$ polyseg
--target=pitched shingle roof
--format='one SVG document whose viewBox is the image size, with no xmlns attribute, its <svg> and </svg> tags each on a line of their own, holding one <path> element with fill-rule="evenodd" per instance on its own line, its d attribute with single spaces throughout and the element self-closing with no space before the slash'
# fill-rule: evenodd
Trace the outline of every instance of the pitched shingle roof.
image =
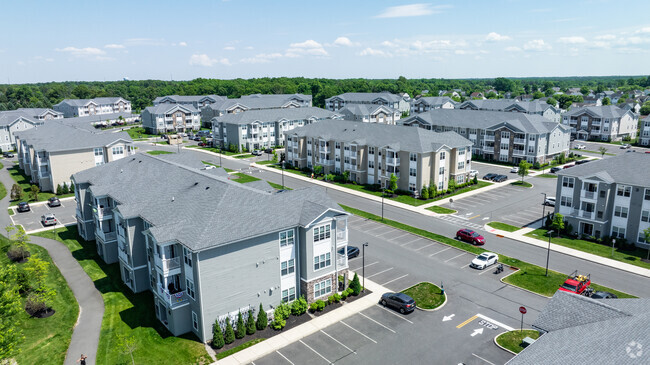
<svg viewBox="0 0 650 365">
<path fill-rule="evenodd" d="M 20 110 L 12 110 L 10 111 L 0 111 L 0 126 L 5 126 L 10 125 L 20 119 L 36 124 L 40 122 L 28 113 Z"/>
<path fill-rule="evenodd" d="M 635 152 L 620 154 L 616 156 L 592 161 L 586 164 L 577 165 L 569 169 L 565 169 L 557 173 L 558 176 L 569 176 L 582 178 L 586 178 L 592 176 L 596 176 L 609 183 L 614 182 L 621 184 L 640 186 L 650 186 L 650 169 L 646 168 L 650 163 L 650 154 Z"/>
<path fill-rule="evenodd" d="M 388 106 L 372 104 L 355 104 L 349 103 L 343 108 L 338 111 L 340 113 L 346 115 L 363 116 L 367 116 L 372 115 L 376 113 L 381 109 L 388 110 L 389 113 L 398 113 L 397 109 Z"/>
<path fill-rule="evenodd" d="M 150 106 L 145 108 L 146 111 L 153 115 L 158 115 L 165 114 L 178 109 L 182 110 L 186 112 L 190 112 L 194 114 L 200 112 L 193 105 L 185 104 L 170 104 L 165 103 L 154 106 Z"/>
<path fill-rule="evenodd" d="M 214 95 L 166 95 L 168 96 L 156 97 L 153 102 L 155 104 L 160 103 L 162 100 L 167 99 L 173 103 L 192 103 L 196 102 L 197 103 L 201 100 L 205 98 L 211 99 L 215 102 L 227 99 L 228 98 L 224 96 Z"/>
<path fill-rule="evenodd" d="M 339 117 L 339 114 L 323 109 L 315 107 L 306 107 L 302 108 L 288 108 L 274 109 L 250 110 L 238 113 L 230 113 L 212 118 L 217 122 L 222 122 L 228 124 L 247 124 L 255 122 L 274 122 L 284 120 L 305 120 L 313 118 L 317 120 L 333 118 Z"/>
<path fill-rule="evenodd" d="M 245 109 L 270 109 L 281 108 L 295 100 L 299 103 L 307 103 L 311 100 L 311 96 L 307 96 L 302 94 L 254 94 L 252 95 L 242 96 L 241 98 L 235 99 L 227 99 L 207 106 L 206 108 L 218 111 L 224 111 L 239 105 Z"/>
<path fill-rule="evenodd" d="M 99 147 L 104 147 L 119 141 L 132 142 L 131 138 L 126 132 L 108 133 L 96 133 L 85 128 L 80 128 L 68 125 L 62 123 L 62 120 L 52 120 L 42 125 L 23 131 L 19 131 L 15 133 L 18 139 L 25 141 L 37 151 L 57 152 L 64 151 L 69 151 Z"/>
<path fill-rule="evenodd" d="M 528 113 L 533 113 L 542 112 L 553 107 L 544 101 L 538 100 L 534 100 L 525 102 L 514 99 L 488 99 L 484 100 L 470 100 L 463 103 L 457 109 L 467 109 L 465 108 L 473 109 L 499 111 L 509 111 L 514 109 L 518 111 L 522 111 Z"/>
<path fill-rule="evenodd" d="M 588 113 L 594 116 L 605 118 L 619 118 L 629 112 L 614 105 L 603 105 L 601 106 L 588 106 L 571 110 L 564 114 L 564 115 L 569 117 L 574 116 L 578 116 L 584 113 Z"/>
<path fill-rule="evenodd" d="M 420 103 L 424 103 L 429 105 L 433 107 L 439 107 L 448 102 L 453 103 L 451 104 L 456 105 L 456 102 L 452 99 L 449 97 L 443 96 L 441 97 L 421 97 L 414 101 L 415 106 L 416 105 Z"/>
<path fill-rule="evenodd" d="M 387 92 L 371 93 L 353 93 L 351 92 L 342 94 L 326 99 L 326 102 L 334 98 L 340 98 L 348 102 L 371 102 L 379 98 L 384 99 L 389 102 L 397 102 L 403 99 L 401 96 Z"/>
<path fill-rule="evenodd" d="M 63 104 L 67 104 L 72 106 L 76 106 L 78 107 L 88 105 L 91 101 L 99 105 L 113 104 L 121 100 L 127 101 L 120 97 L 99 97 L 92 99 L 65 99 L 58 104 L 57 105 Z"/>
</svg>

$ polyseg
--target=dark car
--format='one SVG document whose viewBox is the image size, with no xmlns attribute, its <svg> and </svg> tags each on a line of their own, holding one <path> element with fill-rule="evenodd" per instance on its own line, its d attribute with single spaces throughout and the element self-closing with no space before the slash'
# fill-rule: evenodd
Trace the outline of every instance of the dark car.
<svg viewBox="0 0 650 365">
<path fill-rule="evenodd" d="M 456 238 L 463 241 L 468 242 L 475 245 L 481 245 L 485 244 L 485 238 L 481 235 L 474 231 L 467 229 L 460 229 L 456 234 Z"/>
<path fill-rule="evenodd" d="M 507 180 L 509 178 L 505 175 L 496 175 L 492 180 L 492 181 L 497 182 L 503 182 Z"/>
<path fill-rule="evenodd" d="M 18 205 L 17 211 L 20 212 L 26 212 L 30 211 L 30 207 L 28 203 L 26 202 L 20 202 Z"/>
<path fill-rule="evenodd" d="M 558 167 L 554 167 L 550 169 L 550 171 L 551 173 L 555 173 L 562 170 L 562 168 Z"/>
<path fill-rule="evenodd" d="M 191 139 L 194 141 L 201 141 L 201 136 L 195 135 L 197 136 L 195 136 Z"/>
<path fill-rule="evenodd" d="M 492 180 L 497 176 L 499 175 L 494 173 L 489 173 L 482 177 L 484 178 L 481 179 L 486 180 Z"/>
<path fill-rule="evenodd" d="M 56 207 L 61 206 L 61 204 L 60 200 L 56 197 L 52 197 L 48 199 L 48 206 L 51 207 Z"/>
<path fill-rule="evenodd" d="M 198 145 L 199 146 L 207 146 L 207 144 L 203 142 L 199 142 Z"/>
<path fill-rule="evenodd" d="M 584 159 L 586 160 L 579 160 L 578 162 L 577 160 L 575 164 L 578 165 L 590 162 L 592 160 L 588 160 Z"/>
<path fill-rule="evenodd" d="M 3 157 L 8 158 L 13 158 L 14 156 L 14 154 L 10 152 L 5 152 L 4 154 L 3 152 Z"/>
<path fill-rule="evenodd" d="M 614 294 L 609 292 L 601 291 L 597 291 L 592 294 L 591 298 L 596 299 L 615 299 L 618 297 Z"/>
<path fill-rule="evenodd" d="M 567 169 L 575 166 L 575 164 L 568 164 L 570 165 L 566 165 L 562 168 L 564 169 Z"/>
<path fill-rule="evenodd" d="M 347 255 L 348 259 L 351 259 L 359 256 L 360 252 L 359 248 L 355 246 L 347 246 Z M 342 248 L 338 250 L 338 253 L 341 255 L 345 254 L 344 253 L 344 248 Z"/>
<path fill-rule="evenodd" d="M 273 149 L 269 148 L 265 149 L 264 152 L 268 154 L 272 154 L 274 152 Z"/>
<path fill-rule="evenodd" d="M 401 293 L 386 293 L 382 295 L 380 303 L 384 306 L 389 306 L 399 310 L 403 314 L 408 312 L 412 312 L 416 306 L 415 300 L 409 296 L 405 294 Z"/>
</svg>

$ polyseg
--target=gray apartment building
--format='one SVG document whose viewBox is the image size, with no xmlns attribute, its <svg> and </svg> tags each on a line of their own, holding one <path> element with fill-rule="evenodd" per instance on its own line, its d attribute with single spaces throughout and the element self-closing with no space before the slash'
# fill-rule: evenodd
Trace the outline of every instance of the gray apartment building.
<svg viewBox="0 0 650 365">
<path fill-rule="evenodd" d="M 316 107 L 302 107 L 298 108 L 251 110 L 226 114 L 213 118 L 211 122 L 213 133 L 213 140 L 215 144 L 226 148 L 232 144 L 236 146 L 241 150 L 245 149 L 252 150 L 284 145 L 284 135 L 295 128 L 327 119 L 341 118 L 339 114 Z"/>
<path fill-rule="evenodd" d="M 611 105 L 604 106 L 593 106 L 574 109 L 562 115 L 562 124 L 571 128 L 572 137 L 581 140 L 594 140 L 611 141 L 620 140 L 624 137 L 636 138 L 637 134 L 638 115 L 629 110 L 622 109 L 617 106 Z"/>
<path fill-rule="evenodd" d="M 174 133 L 196 131 L 200 129 L 200 111 L 191 105 L 173 104 L 163 103 L 156 106 L 148 107 L 141 114 L 142 125 L 148 133 L 154 134 L 167 133 Z"/>
<path fill-rule="evenodd" d="M 312 107 L 312 96 L 301 94 L 252 94 L 233 99 L 227 99 L 208 105 L 201 109 L 201 119 L 204 126 L 211 127 L 211 120 L 215 117 L 231 114 L 235 114 L 246 111 L 276 109 L 284 109 Z"/>
<path fill-rule="evenodd" d="M 400 111 L 400 113 L 409 112 L 410 108 L 411 99 L 408 94 L 397 95 L 387 92 L 380 92 L 378 93 L 346 93 L 338 95 L 325 99 L 325 109 L 333 111 L 337 111 L 343 108 L 349 104 L 367 104 L 384 105 Z"/>
<path fill-rule="evenodd" d="M 401 112 L 398 110 L 384 105 L 368 104 L 349 104 L 340 109 L 336 112 L 342 115 L 344 119 L 369 123 L 378 123 L 395 125 L 401 117 Z"/>
<path fill-rule="evenodd" d="M 420 113 L 435 109 L 454 109 L 457 104 L 454 100 L 449 97 L 443 96 L 437 97 L 420 97 L 415 99 L 411 101 L 411 115 L 413 114 Z"/>
<path fill-rule="evenodd" d="M 4 111 L 0 111 L 0 148 L 3 152 L 17 149 L 16 148 L 16 142 L 15 133 L 21 131 L 33 128 L 44 123 L 44 120 L 40 120 L 34 117 L 33 113 L 18 109 L 19 110 Z"/>
<path fill-rule="evenodd" d="M 639 144 L 643 146 L 650 146 L 650 116 L 649 116 L 644 119 L 643 120 L 641 126 L 641 131 L 639 137 Z"/>
<path fill-rule="evenodd" d="M 561 110 L 541 100 L 521 101 L 514 99 L 485 99 L 483 100 L 469 100 L 459 105 L 456 109 L 465 109 L 478 110 L 495 111 L 516 112 L 528 114 L 537 114 L 557 123 L 560 123 L 561 119 Z"/>
<path fill-rule="evenodd" d="M 183 153 L 155 156 L 140 154 L 74 174 L 79 234 L 86 239 L 95 240 L 99 254 L 107 263 L 119 262 L 122 281 L 134 292 L 151 291 L 153 295 L 152 309 L 160 321 L 176 336 L 192 331 L 204 342 L 212 339 L 212 327 L 216 319 L 221 323 L 228 317 L 235 320 L 239 312 L 256 311 L 261 303 L 268 313 L 281 302 L 291 302 L 303 294 L 309 302 L 326 297 L 337 291 L 338 274 L 347 277 L 348 267 L 346 250 L 348 241 L 347 214 L 319 187 L 272 192 L 229 180 L 222 169 L 201 170 L 202 163 L 192 155 Z"/>
<path fill-rule="evenodd" d="M 646 167 L 650 166 L 650 154 L 638 153 L 626 153 L 614 157 L 602 159 L 561 171 L 558 175 L 555 212 L 562 214 L 572 227 L 575 234 L 600 238 L 608 236 L 633 242 L 639 247 L 648 248 L 642 231 L 650 227 L 650 170 Z"/>
<path fill-rule="evenodd" d="M 156 106 L 162 104 L 173 104 L 188 105 L 192 106 L 197 109 L 200 109 L 204 107 L 227 99 L 227 96 L 211 95 L 166 95 L 168 96 L 156 97 L 153 101 L 153 105 Z"/>
<path fill-rule="evenodd" d="M 92 99 L 65 99 L 59 103 L 53 106 L 53 110 L 63 113 L 65 118 L 74 117 L 80 117 L 99 114 L 111 114 L 123 112 L 131 113 L 131 102 L 120 97 L 99 97 Z"/>
<path fill-rule="evenodd" d="M 286 135 L 286 154 L 287 162 L 298 168 L 311 168 L 322 166 L 325 174 L 349 172 L 349 179 L 360 184 L 377 184 L 387 188 L 392 173 L 398 177 L 398 189 L 416 193 L 433 183 L 439 190 L 447 189 L 450 179 L 460 184 L 468 181 L 471 168 L 471 141 L 453 132 L 439 133 L 418 128 L 380 124 L 373 124 L 343 120 L 333 120 L 326 123 L 317 123 L 298 128 Z"/>
<path fill-rule="evenodd" d="M 422 113 L 400 120 L 400 124 L 422 128 L 439 132 L 454 131 L 473 142 L 472 153 L 485 159 L 511 163 L 516 166 L 522 160 L 532 163 L 536 162 L 543 163 L 560 154 L 567 154 L 570 148 L 570 131 L 568 127 L 551 121 L 541 115 L 511 112 L 458 109 L 437 109 Z"/>
</svg>

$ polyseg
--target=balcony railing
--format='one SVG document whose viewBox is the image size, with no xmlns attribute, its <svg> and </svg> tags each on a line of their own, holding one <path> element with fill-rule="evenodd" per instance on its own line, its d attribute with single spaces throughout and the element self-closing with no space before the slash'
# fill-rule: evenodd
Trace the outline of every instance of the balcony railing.
<svg viewBox="0 0 650 365">
<path fill-rule="evenodd" d="M 99 229 L 97 230 L 96 231 L 96 235 L 100 238 L 106 243 L 106 242 L 115 241 L 117 238 L 116 232 L 115 231 L 111 232 L 104 232 L 100 229 Z"/>
<path fill-rule="evenodd" d="M 180 268 L 180 256 L 172 258 L 161 260 L 163 272 L 164 271 L 166 272 L 171 270 Z"/>
<path fill-rule="evenodd" d="M 594 199 L 595 197 L 595 192 L 584 190 L 583 190 L 582 194 L 582 198 L 590 199 Z"/>
<path fill-rule="evenodd" d="M 386 163 L 389 165 L 399 165 L 400 163 L 400 158 L 394 158 L 386 157 Z"/>
<path fill-rule="evenodd" d="M 494 152 L 494 147 L 483 147 L 483 151 L 486 152 Z"/>
<path fill-rule="evenodd" d="M 180 291 L 176 293 L 171 293 L 167 290 L 163 288 L 163 287 L 159 282 L 158 287 L 158 292 L 159 296 L 165 300 L 166 302 L 172 309 L 185 303 L 189 302 L 189 297 L 185 291 Z"/>
<path fill-rule="evenodd" d="M 347 241 L 347 230 L 345 230 L 337 229 L 337 232 L 336 237 L 337 243 Z"/>
<path fill-rule="evenodd" d="M 513 151 L 513 155 L 525 156 L 526 152 L 525 150 L 514 149 Z"/>
<path fill-rule="evenodd" d="M 337 254 L 337 269 L 347 268 L 348 264 L 347 257 L 346 255 L 341 255 Z"/>
<path fill-rule="evenodd" d="M 495 139 L 494 135 L 485 135 L 484 138 L 485 141 L 494 141 Z"/>
<path fill-rule="evenodd" d="M 514 138 L 514 143 L 521 144 L 525 144 L 526 142 L 526 140 L 521 138 Z"/>
</svg>

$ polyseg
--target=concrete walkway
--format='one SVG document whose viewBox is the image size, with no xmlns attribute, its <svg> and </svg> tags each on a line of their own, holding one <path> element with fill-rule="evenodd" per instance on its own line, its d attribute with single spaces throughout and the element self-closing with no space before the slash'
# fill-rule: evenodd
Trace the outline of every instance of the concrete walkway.
<svg viewBox="0 0 650 365">
<path fill-rule="evenodd" d="M 65 365 L 71 365 L 76 364 L 82 353 L 88 357 L 87 364 L 95 364 L 100 331 L 104 310 L 103 298 L 91 280 L 65 245 L 58 241 L 30 235 L 30 242 L 46 249 L 57 267 L 67 282 L 79 305 L 79 316 L 73 332 L 66 356 Z M 6 169 L 14 165 L 5 159 L 2 163 L 6 165 L 0 172 L 0 181 L 7 189 L 7 196 L 0 201 L 0 208 L 5 213 L 0 215 L 0 226 L 5 227 L 10 226 L 12 222 L 7 212 L 9 207 L 11 186 L 15 183 Z"/>
<path fill-rule="evenodd" d="M 304 324 L 283 332 L 255 345 L 218 361 L 213 364 L 223 365 L 246 364 L 265 356 L 288 345 L 323 329 L 342 320 L 371 307 L 379 302 L 381 295 L 392 291 L 367 279 L 364 286 L 373 292 L 350 303 L 345 303 L 339 308 L 315 318 Z M 358 276 L 361 282 L 364 279 L 360 276 Z"/>
</svg>

